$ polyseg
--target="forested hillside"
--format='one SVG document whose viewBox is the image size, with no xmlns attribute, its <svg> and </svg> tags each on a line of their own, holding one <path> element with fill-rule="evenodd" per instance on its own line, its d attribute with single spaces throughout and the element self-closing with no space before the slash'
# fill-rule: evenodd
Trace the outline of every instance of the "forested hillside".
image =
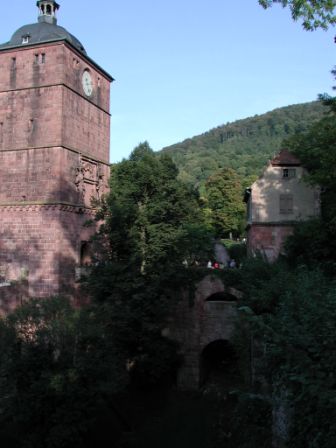
<svg viewBox="0 0 336 448">
<path fill-rule="evenodd" d="M 239 174 L 243 181 L 251 175 L 258 175 L 269 158 L 279 150 L 283 140 L 295 134 L 307 131 L 311 124 L 322 118 L 326 110 L 318 101 L 279 108 L 267 113 L 225 124 L 202 134 L 165 148 L 161 151 L 170 154 L 179 169 L 181 180 L 193 185 L 198 185 L 216 171 L 222 168 L 232 168 Z"/>
</svg>

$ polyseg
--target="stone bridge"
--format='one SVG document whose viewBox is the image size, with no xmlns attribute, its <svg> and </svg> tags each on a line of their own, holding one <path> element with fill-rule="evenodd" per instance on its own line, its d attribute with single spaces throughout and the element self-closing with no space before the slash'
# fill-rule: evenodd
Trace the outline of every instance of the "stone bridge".
<svg viewBox="0 0 336 448">
<path fill-rule="evenodd" d="M 234 331 L 238 316 L 236 299 L 240 297 L 240 293 L 232 288 L 226 288 L 222 281 L 216 275 L 210 274 L 198 283 L 193 302 L 186 298 L 178 303 L 176 313 L 170 324 L 170 336 L 180 343 L 180 349 L 184 359 L 183 364 L 179 371 L 177 382 L 180 389 L 197 389 L 205 382 L 208 374 L 206 363 L 206 359 L 211 357 L 232 356 Z"/>
</svg>

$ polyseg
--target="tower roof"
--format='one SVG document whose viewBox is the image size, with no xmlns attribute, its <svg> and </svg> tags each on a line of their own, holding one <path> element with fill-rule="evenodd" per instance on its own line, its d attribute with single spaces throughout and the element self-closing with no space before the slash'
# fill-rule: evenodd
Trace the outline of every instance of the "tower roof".
<svg viewBox="0 0 336 448">
<path fill-rule="evenodd" d="M 60 6 L 55 0 L 39 0 L 36 4 L 39 10 L 38 22 L 37 23 L 25 25 L 19 28 L 12 36 L 9 42 L 0 45 L 0 50 L 5 49 L 28 46 L 36 44 L 64 40 L 71 44 L 82 53 L 86 55 L 86 51 L 80 41 L 63 27 L 57 25 L 57 20 L 56 13 Z"/>
<path fill-rule="evenodd" d="M 301 164 L 300 160 L 287 149 L 282 149 L 271 161 L 272 166 L 300 166 Z"/>
</svg>

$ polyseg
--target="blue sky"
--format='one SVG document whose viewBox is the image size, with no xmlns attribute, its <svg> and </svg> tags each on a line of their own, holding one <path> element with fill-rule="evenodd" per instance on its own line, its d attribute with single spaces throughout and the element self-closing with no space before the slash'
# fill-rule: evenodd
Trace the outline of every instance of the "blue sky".
<svg viewBox="0 0 336 448">
<path fill-rule="evenodd" d="M 318 93 L 330 92 L 333 81 L 330 71 L 334 64 L 335 45 L 333 39 L 336 30 L 307 32 L 302 29 L 301 24 L 292 22 L 289 11 L 277 5 L 266 11 L 259 6 L 257 0 L 141 0 L 99 0 L 58 0 L 61 6 L 58 16 L 58 24 L 65 27 L 82 42 L 90 56 L 116 79 L 111 88 L 111 161 L 116 162 L 127 156 L 139 142 L 147 140 L 155 151 L 230 121 L 266 112 L 275 108 L 316 99 Z M 0 43 L 7 41 L 18 27 L 37 20 L 36 0 L 16 0 L 16 2 L 2 2 L 0 20 Z"/>
</svg>

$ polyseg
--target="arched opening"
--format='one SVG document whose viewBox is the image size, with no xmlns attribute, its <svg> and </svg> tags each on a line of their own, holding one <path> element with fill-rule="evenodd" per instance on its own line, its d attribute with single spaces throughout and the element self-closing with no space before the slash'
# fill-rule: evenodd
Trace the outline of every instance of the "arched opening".
<svg viewBox="0 0 336 448">
<path fill-rule="evenodd" d="M 52 15 L 52 6 L 49 4 L 47 4 L 46 9 L 46 14 L 48 15 Z"/>
<path fill-rule="evenodd" d="M 80 266 L 83 267 L 90 265 L 92 261 L 92 252 L 91 243 L 87 241 L 83 241 L 81 242 L 80 253 Z"/>
<path fill-rule="evenodd" d="M 213 294 L 206 299 L 207 302 L 214 302 L 229 301 L 227 302 L 237 301 L 237 298 L 231 294 L 223 291 L 221 292 L 220 292 Z"/>
<path fill-rule="evenodd" d="M 240 378 L 237 353 L 232 343 L 226 340 L 216 340 L 207 345 L 201 353 L 200 364 L 200 386 L 204 386 L 206 384 L 216 384 L 221 386 L 221 387 L 229 389 L 239 384 Z"/>
</svg>

